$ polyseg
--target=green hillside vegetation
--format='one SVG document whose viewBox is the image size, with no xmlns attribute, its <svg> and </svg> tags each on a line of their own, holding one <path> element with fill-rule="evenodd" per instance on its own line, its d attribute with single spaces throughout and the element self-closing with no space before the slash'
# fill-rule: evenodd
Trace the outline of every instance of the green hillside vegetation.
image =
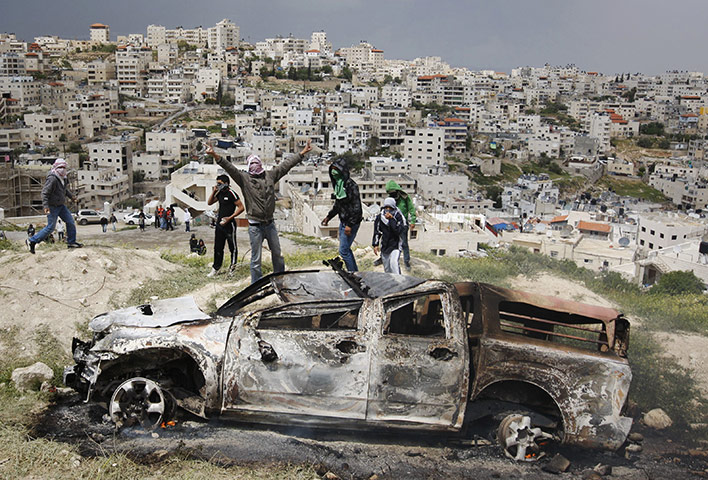
<svg viewBox="0 0 708 480">
<path fill-rule="evenodd" d="M 657 202 L 662 203 L 670 200 L 659 191 L 639 180 L 630 179 L 608 176 L 603 176 L 597 184 L 621 196 L 627 196 L 653 202 Z"/>
</svg>

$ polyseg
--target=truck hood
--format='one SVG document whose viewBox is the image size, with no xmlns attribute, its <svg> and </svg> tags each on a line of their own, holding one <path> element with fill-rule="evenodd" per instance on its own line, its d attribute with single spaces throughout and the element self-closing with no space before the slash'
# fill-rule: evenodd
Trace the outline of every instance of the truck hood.
<svg viewBox="0 0 708 480">
<path fill-rule="evenodd" d="M 210 319 L 211 317 L 199 309 L 193 297 L 189 296 L 170 299 L 158 300 L 151 303 L 117 310 L 101 314 L 93 318 L 89 323 L 89 328 L 95 332 L 103 332 L 112 327 L 136 327 L 155 328 L 166 327 L 176 324 Z"/>
</svg>

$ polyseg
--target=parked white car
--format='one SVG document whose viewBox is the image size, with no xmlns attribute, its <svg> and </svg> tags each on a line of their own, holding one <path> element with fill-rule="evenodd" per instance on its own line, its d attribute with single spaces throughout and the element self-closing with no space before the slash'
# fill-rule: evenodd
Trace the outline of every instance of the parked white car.
<svg viewBox="0 0 708 480">
<path fill-rule="evenodd" d="M 139 217 L 140 211 L 135 211 L 124 215 L 123 219 L 124 223 L 130 225 L 134 225 L 139 224 Z M 145 225 L 152 225 L 154 222 L 154 216 L 147 213 L 145 213 Z"/>
</svg>

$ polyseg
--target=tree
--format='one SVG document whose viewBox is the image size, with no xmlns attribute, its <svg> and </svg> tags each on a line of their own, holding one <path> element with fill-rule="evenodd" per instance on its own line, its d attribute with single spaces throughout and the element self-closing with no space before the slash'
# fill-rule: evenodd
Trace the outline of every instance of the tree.
<svg viewBox="0 0 708 480">
<path fill-rule="evenodd" d="M 650 135 L 663 136 L 665 132 L 663 123 L 659 122 L 651 122 L 646 124 L 640 125 L 639 130 L 639 134 Z"/>
<path fill-rule="evenodd" d="M 702 294 L 705 286 L 702 280 L 697 277 L 692 271 L 674 271 L 662 275 L 659 280 L 650 290 L 650 294 L 682 295 L 681 294 Z"/>
<path fill-rule="evenodd" d="M 144 181 L 145 177 L 145 172 L 139 170 L 135 170 L 131 173 L 133 173 L 133 183 L 139 183 Z"/>
<path fill-rule="evenodd" d="M 641 137 L 637 140 L 637 144 L 639 147 L 646 148 L 652 148 L 653 144 L 653 140 L 647 137 Z"/>
<path fill-rule="evenodd" d="M 341 72 L 340 77 L 344 78 L 349 81 L 351 81 L 353 77 L 353 73 L 350 68 L 346 66 L 342 68 Z"/>
<path fill-rule="evenodd" d="M 65 134 L 63 133 L 62 133 L 59 138 L 59 142 L 63 143 L 67 141 L 67 138 Z"/>
</svg>

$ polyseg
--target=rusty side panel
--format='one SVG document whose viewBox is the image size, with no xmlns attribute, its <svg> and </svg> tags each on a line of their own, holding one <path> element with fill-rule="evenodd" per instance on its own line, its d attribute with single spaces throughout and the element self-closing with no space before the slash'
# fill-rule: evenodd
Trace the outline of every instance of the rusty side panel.
<svg viewBox="0 0 708 480">
<path fill-rule="evenodd" d="M 620 414 L 626 400 L 631 380 L 630 368 L 625 358 L 606 359 L 584 354 L 576 350 L 567 350 L 533 343 L 515 342 L 504 339 L 482 338 L 476 359 L 477 373 L 471 397 L 473 400 L 487 387 L 497 382 L 506 380 L 528 382 L 547 392 L 557 405 L 561 413 L 564 427 L 564 442 L 595 448 L 618 449 L 625 440 L 633 420 Z"/>
<path fill-rule="evenodd" d="M 277 329 L 258 326 L 259 314 L 235 318 L 225 355 L 223 377 L 224 388 L 223 411 L 233 413 L 282 413 L 316 417 L 335 417 L 344 420 L 364 420 L 366 412 L 370 353 L 369 342 L 370 330 L 365 315 L 366 308 L 361 307 L 359 317 L 359 329 L 325 330 L 303 329 Z M 278 310 L 282 316 L 297 315 L 299 309 L 307 316 L 359 307 L 359 302 L 346 302 L 342 305 L 332 302 L 314 302 L 305 306 L 294 306 Z"/>
<path fill-rule="evenodd" d="M 445 319 L 447 335 L 443 338 L 409 335 L 385 334 L 380 320 L 386 320 L 385 304 L 399 296 L 390 296 L 376 304 L 377 310 L 372 312 L 371 319 L 375 326 L 372 348 L 372 360 L 367 420 L 378 424 L 399 426 L 406 423 L 424 424 L 427 428 L 457 430 L 461 428 L 466 408 L 469 383 L 469 354 L 460 305 L 456 293 L 450 286 L 441 282 L 428 282 L 405 292 L 406 297 L 434 292 L 440 294 Z"/>
</svg>

